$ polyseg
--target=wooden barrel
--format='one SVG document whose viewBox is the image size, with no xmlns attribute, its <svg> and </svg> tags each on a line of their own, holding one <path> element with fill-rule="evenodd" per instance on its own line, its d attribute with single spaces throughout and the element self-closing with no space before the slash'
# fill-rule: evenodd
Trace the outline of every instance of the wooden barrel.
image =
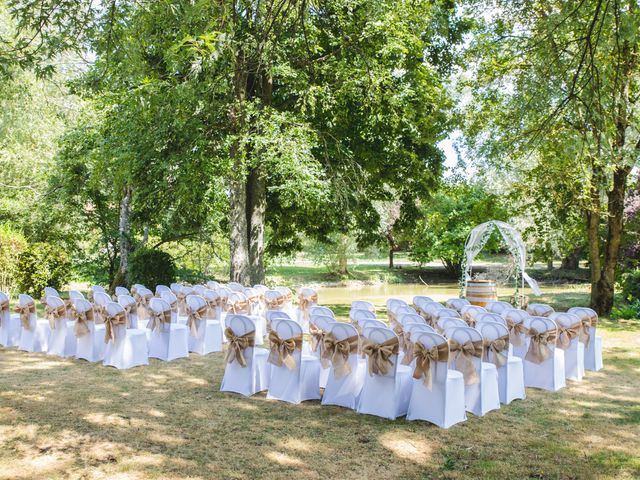
<svg viewBox="0 0 640 480">
<path fill-rule="evenodd" d="M 497 300 L 497 290 L 495 281 L 491 280 L 471 280 L 467 282 L 466 291 L 466 299 L 473 305 L 485 307 L 489 301 Z"/>
</svg>

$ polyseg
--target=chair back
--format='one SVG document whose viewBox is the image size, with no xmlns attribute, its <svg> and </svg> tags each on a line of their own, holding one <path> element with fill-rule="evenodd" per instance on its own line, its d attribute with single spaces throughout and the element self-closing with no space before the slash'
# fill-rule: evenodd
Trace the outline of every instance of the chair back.
<svg viewBox="0 0 640 480">
<path fill-rule="evenodd" d="M 91 291 L 95 294 L 96 293 L 106 293 L 106 291 L 104 288 L 104 287 L 98 285 L 94 285 L 91 287 Z"/>
<path fill-rule="evenodd" d="M 110 302 L 112 302 L 112 299 L 107 293 L 98 291 L 94 291 L 93 296 L 93 300 L 96 305 L 105 306 Z"/>
<path fill-rule="evenodd" d="M 422 296 L 418 295 L 420 296 L 414 296 L 412 300 L 413 305 L 414 305 L 419 308 L 422 308 L 422 305 L 426 303 L 433 302 L 433 299 L 427 296 Z"/>
<path fill-rule="evenodd" d="M 261 294 L 262 294 L 269 289 L 268 287 L 262 284 L 257 284 L 252 287 L 256 290 Z"/>
<path fill-rule="evenodd" d="M 400 317 L 399 321 L 403 326 L 407 324 L 414 323 L 425 324 L 426 326 L 426 322 L 424 318 L 420 315 L 416 313 L 408 313 L 410 314 L 405 314 Z"/>
<path fill-rule="evenodd" d="M 210 290 L 215 290 L 220 287 L 220 284 L 218 282 L 210 280 L 211 281 L 207 281 L 206 284 L 207 288 L 212 289 Z"/>
<path fill-rule="evenodd" d="M 412 331 L 411 338 L 413 343 L 421 343 L 423 347 L 429 350 L 443 344 L 447 344 L 447 351 L 448 349 L 448 342 L 446 338 L 435 332 L 423 331 L 425 332 L 418 332 L 414 335 Z M 447 381 L 448 371 L 448 361 L 440 361 L 435 362 L 432 379 L 433 383 L 443 384 Z"/>
<path fill-rule="evenodd" d="M 156 297 L 152 297 L 149 301 L 149 308 L 157 313 L 162 313 L 171 310 L 170 304 L 164 300 Z"/>
<path fill-rule="evenodd" d="M 376 328 L 384 328 L 389 329 L 389 326 L 385 323 L 380 320 L 374 319 L 367 319 L 369 320 L 364 320 L 361 325 L 364 331 L 365 336 L 367 336 L 366 333 L 367 329 Z"/>
<path fill-rule="evenodd" d="M 128 289 L 124 287 L 120 286 L 116 286 L 118 287 L 115 287 L 115 293 L 116 297 L 120 296 L 121 295 L 130 295 L 130 293 Z"/>
<path fill-rule="evenodd" d="M 276 320 L 280 320 L 283 319 L 288 320 L 292 320 L 291 316 L 287 313 L 283 311 L 275 310 L 271 310 L 273 311 L 267 311 L 265 315 L 267 320 L 272 322 Z"/>
<path fill-rule="evenodd" d="M 376 309 L 374 305 L 371 302 L 363 300 L 354 300 L 351 304 L 351 311 L 358 310 L 367 310 L 371 312 L 375 313 Z M 375 314 L 374 317 L 375 319 Z"/>
<path fill-rule="evenodd" d="M 51 287 L 45 287 L 44 290 L 44 294 L 45 298 L 48 297 L 60 297 L 59 293 L 58 292 L 55 288 Z"/>
<path fill-rule="evenodd" d="M 505 312 L 514 308 L 510 303 L 503 301 L 494 300 L 488 302 L 485 307 L 488 312 L 503 315 Z"/>
<path fill-rule="evenodd" d="M 534 316 L 538 316 L 547 317 L 555 311 L 552 307 L 546 304 L 537 303 L 534 303 L 527 305 L 526 310 L 530 315 Z"/>
<path fill-rule="evenodd" d="M 468 326 L 463 326 L 461 327 L 455 327 L 451 328 L 446 331 L 446 336 L 451 342 L 452 340 L 462 345 L 468 341 L 475 342 L 483 342 L 483 335 L 477 330 Z M 474 356 L 471 357 L 476 373 L 480 374 L 481 364 L 484 357 L 484 350 L 479 358 Z M 450 365 L 451 363 L 451 356 L 450 358 Z"/>
<path fill-rule="evenodd" d="M 276 290 L 265 290 L 264 294 L 266 305 L 268 310 L 279 310 L 283 308 L 285 303 L 284 295 L 280 291 Z"/>
<path fill-rule="evenodd" d="M 404 327 L 404 331 L 407 332 L 411 335 L 415 333 L 426 332 L 430 332 L 437 333 L 433 327 L 424 323 L 407 323 Z"/>
<path fill-rule="evenodd" d="M 177 308 L 177 296 L 170 290 L 166 291 L 162 291 L 159 298 L 163 299 L 165 301 L 170 305 L 176 305 L 176 310 Z"/>
<path fill-rule="evenodd" d="M 434 312 L 434 316 L 435 320 L 438 320 L 442 318 L 448 318 L 446 317 L 455 318 L 461 318 L 461 316 L 456 310 L 452 309 L 444 308 L 444 307 Z"/>
<path fill-rule="evenodd" d="M 335 316 L 333 312 L 330 308 L 322 306 L 315 305 L 310 308 L 310 314 L 311 316 L 318 315 L 329 316 L 335 318 Z"/>
<path fill-rule="evenodd" d="M 80 291 L 74 290 L 69 290 L 68 295 L 69 293 L 69 299 L 71 299 L 73 303 L 73 301 L 79 299 L 85 299 L 85 297 Z"/>
<path fill-rule="evenodd" d="M 354 326 L 348 323 L 340 322 L 336 322 L 331 324 L 329 330 L 333 335 L 337 341 L 342 341 L 348 338 L 353 337 L 358 337 L 358 342 L 362 341 L 357 331 Z M 354 352 L 349 354 L 348 362 L 351 368 L 353 374 L 356 370 L 359 360 L 360 356 L 358 352 Z"/>
<path fill-rule="evenodd" d="M 425 302 L 420 306 L 421 310 L 429 319 L 433 320 L 437 320 L 437 312 L 446 308 L 438 302 L 433 301 L 431 302 Z"/>
<path fill-rule="evenodd" d="M 453 317 L 443 317 L 438 319 L 436 324 L 438 328 L 441 332 L 446 332 L 450 329 L 453 328 L 468 327 L 467 323 L 463 320 L 459 318 Z"/>
<path fill-rule="evenodd" d="M 155 295 L 159 297 L 161 297 L 163 292 L 172 292 L 172 289 L 169 287 L 165 285 L 159 284 L 160 285 L 156 285 L 155 291 Z"/>
<path fill-rule="evenodd" d="M 475 321 L 480 314 L 487 313 L 486 309 L 482 307 L 475 305 L 466 305 L 461 308 L 460 313 L 463 319 L 468 320 Z"/>
<path fill-rule="evenodd" d="M 244 288 L 246 288 L 241 284 L 237 282 L 229 282 L 227 285 L 227 287 L 231 290 L 235 292 L 244 292 Z"/>
<path fill-rule="evenodd" d="M 459 312 L 461 311 L 462 307 L 463 307 L 470 304 L 468 300 L 463 298 L 450 298 L 452 299 L 448 299 L 445 303 L 446 308 L 454 309 L 455 310 Z"/>
<path fill-rule="evenodd" d="M 378 344 L 382 344 L 394 338 L 398 338 L 395 332 L 386 326 L 382 327 L 373 327 L 365 330 L 364 335 L 369 341 Z M 389 357 L 389 359 L 393 365 L 386 374 L 381 375 L 387 377 L 395 377 L 398 363 L 398 354 L 394 354 Z M 367 362 L 369 362 L 370 358 L 367 358 Z"/>
<path fill-rule="evenodd" d="M 207 305 L 205 298 L 199 295 L 190 295 L 186 297 L 186 302 L 188 307 L 193 311 L 199 310 L 201 308 Z"/>
<path fill-rule="evenodd" d="M 351 310 L 350 315 L 351 319 L 356 322 L 360 325 L 367 320 L 376 319 L 375 313 L 369 310 L 357 309 L 359 310 Z"/>
<path fill-rule="evenodd" d="M 142 286 L 137 289 L 137 294 L 141 296 L 153 296 L 153 292 L 149 289 L 143 286 Z"/>
<path fill-rule="evenodd" d="M 176 295 L 181 292 L 182 286 L 181 284 L 177 283 L 171 283 L 170 286 L 171 291 Z"/>
<path fill-rule="evenodd" d="M 336 321 L 332 316 L 324 315 L 311 315 L 310 319 L 310 323 L 314 325 L 319 329 L 327 332 Z"/>
<path fill-rule="evenodd" d="M 125 312 L 122 306 L 112 301 L 105 304 L 105 309 L 108 316 L 115 316 Z M 122 324 L 120 325 L 114 325 L 112 328 L 114 335 L 116 339 L 121 337 L 126 334 L 127 324 Z"/>
<path fill-rule="evenodd" d="M 395 298 L 391 298 L 386 301 L 386 305 L 387 311 L 391 312 L 396 313 L 400 307 L 403 307 L 408 306 L 407 302 L 401 299 Z"/>
<path fill-rule="evenodd" d="M 495 322 L 486 321 L 481 324 L 477 330 L 479 330 L 483 338 L 487 340 L 492 341 L 509 334 L 508 330 L 503 324 Z"/>
<path fill-rule="evenodd" d="M 396 314 L 396 318 L 400 324 L 404 321 L 402 320 L 405 315 L 417 315 L 418 313 L 413 307 L 406 305 L 398 308 L 397 307 L 395 314 Z"/>
<path fill-rule="evenodd" d="M 82 313 L 90 311 L 93 307 L 89 301 L 83 298 L 77 298 L 72 300 L 75 310 L 79 312 L 80 313 Z"/>
<path fill-rule="evenodd" d="M 480 314 L 475 318 L 476 322 L 476 325 L 480 323 L 490 322 L 502 324 L 506 327 L 507 324 L 505 319 L 500 315 L 495 313 L 485 312 Z"/>
<path fill-rule="evenodd" d="M 521 323 L 527 318 L 532 317 L 527 311 L 519 309 L 512 309 L 510 310 L 506 310 L 502 315 L 506 320 L 510 320 L 515 323 Z"/>
<path fill-rule="evenodd" d="M 293 295 L 291 289 L 285 286 L 277 286 L 276 285 L 275 290 L 279 291 L 285 298 L 288 301 L 290 301 Z"/>
</svg>

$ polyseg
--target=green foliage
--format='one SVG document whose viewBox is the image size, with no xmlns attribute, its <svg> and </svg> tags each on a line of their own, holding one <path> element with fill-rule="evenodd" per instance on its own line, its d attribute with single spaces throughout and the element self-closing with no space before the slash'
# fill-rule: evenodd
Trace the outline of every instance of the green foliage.
<svg viewBox="0 0 640 480">
<path fill-rule="evenodd" d="M 613 307 L 611 315 L 612 319 L 640 319 L 640 299 L 636 299 L 631 302 L 619 306 Z"/>
<path fill-rule="evenodd" d="M 305 253 L 315 264 L 324 266 L 330 274 L 339 275 L 347 275 L 349 272 L 349 265 L 357 251 L 357 246 L 355 240 L 352 236 L 337 233 L 333 233 L 324 241 L 309 241 L 305 246 Z"/>
<path fill-rule="evenodd" d="M 36 298 L 40 298 L 43 294 L 45 287 L 49 286 L 57 289 L 61 289 L 67 284 L 70 279 L 71 273 L 71 263 L 65 251 L 60 247 L 46 243 L 35 243 L 29 245 L 26 250 L 19 255 L 16 270 L 16 275 L 18 288 L 21 293 L 26 293 Z"/>
<path fill-rule="evenodd" d="M 488 192 L 478 184 L 455 183 L 446 187 L 434 195 L 431 201 L 423 204 L 421 208 L 423 217 L 416 222 L 411 249 L 411 258 L 423 264 L 436 259 L 440 259 L 450 275 L 459 275 L 464 250 L 464 246 L 467 236 L 475 226 L 489 220 L 507 220 L 507 213 L 498 196 Z M 490 243 L 486 248 L 492 248 Z"/>
<path fill-rule="evenodd" d="M 176 275 L 176 270 L 174 261 L 170 254 L 160 250 L 141 247 L 135 250 L 130 257 L 129 276 L 129 281 L 131 284 L 138 283 L 145 285 L 151 289 L 160 284 L 167 285 L 175 281 Z"/>
<path fill-rule="evenodd" d="M 623 300 L 630 303 L 636 300 L 640 300 L 640 270 L 632 270 L 634 271 L 627 272 L 621 275 L 622 294 Z"/>
<path fill-rule="evenodd" d="M 17 287 L 17 267 L 19 256 L 27 248 L 27 243 L 22 233 L 14 230 L 3 224 L 0 228 L 0 291 L 1 291 L 11 296 Z"/>
</svg>

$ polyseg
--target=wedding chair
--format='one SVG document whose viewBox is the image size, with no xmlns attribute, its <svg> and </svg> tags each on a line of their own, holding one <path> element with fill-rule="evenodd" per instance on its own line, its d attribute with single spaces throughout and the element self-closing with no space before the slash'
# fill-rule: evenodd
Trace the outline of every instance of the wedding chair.
<svg viewBox="0 0 640 480">
<path fill-rule="evenodd" d="M 103 323 L 106 313 L 105 309 L 107 304 L 113 300 L 107 293 L 99 291 L 94 291 L 92 295 L 93 300 L 95 320 L 99 323 Z"/>
<path fill-rule="evenodd" d="M 207 301 L 203 297 L 196 295 L 191 295 L 187 297 L 187 326 L 189 330 L 188 347 L 189 352 L 194 352 L 203 355 L 213 352 L 218 352 L 222 351 L 222 330 L 219 321 L 206 319 L 209 308 Z"/>
<path fill-rule="evenodd" d="M 194 285 L 193 287 L 194 293 L 195 295 L 203 297 L 204 296 L 204 292 L 206 289 L 206 287 L 202 285 Z"/>
<path fill-rule="evenodd" d="M 374 319 L 368 319 L 363 321 L 362 325 L 362 329 L 366 337 L 366 333 L 367 329 L 376 328 L 381 328 L 390 329 L 389 325 L 380 320 Z"/>
<path fill-rule="evenodd" d="M 446 331 L 446 335 L 449 339 L 450 363 L 454 368 L 463 374 L 465 387 L 465 409 L 477 416 L 483 416 L 490 411 L 500 408 L 500 403 L 497 368 L 494 364 L 483 361 L 484 344 L 482 334 L 477 330 L 468 326 L 452 328 Z"/>
<path fill-rule="evenodd" d="M 585 351 L 584 347 L 584 343 L 580 341 L 581 337 L 588 337 L 588 333 L 584 334 L 583 325 L 579 317 L 571 313 L 555 312 L 548 317 L 556 323 L 558 329 L 556 346 L 564 351 L 565 378 L 570 380 L 581 381 L 584 375 L 584 355 Z"/>
<path fill-rule="evenodd" d="M 461 316 L 456 310 L 452 309 L 444 308 L 443 306 L 443 308 L 436 310 L 434 316 L 434 320 L 437 320 L 436 321 L 441 318 L 447 317 L 456 318 L 462 318 Z"/>
<path fill-rule="evenodd" d="M 137 319 L 142 322 L 149 320 L 151 315 L 150 306 L 150 302 L 154 297 L 153 292 L 145 287 L 138 287 L 133 297 L 136 301 L 137 311 Z"/>
<path fill-rule="evenodd" d="M 163 300 L 169 304 L 171 311 L 171 323 L 177 323 L 186 325 L 187 321 L 187 316 L 178 316 L 178 300 L 175 294 L 171 291 L 161 291 L 159 298 Z"/>
<path fill-rule="evenodd" d="M 17 315 L 11 315 L 9 297 L 4 293 L 0 291 L 0 346 L 7 347 L 17 346 L 20 342 L 21 326 L 20 317 Z"/>
<path fill-rule="evenodd" d="M 89 293 L 89 299 L 95 303 L 95 297 L 96 293 L 107 294 L 106 290 L 101 286 L 97 285 L 94 285 L 90 288 Z"/>
<path fill-rule="evenodd" d="M 497 323 L 501 324 L 507 327 L 507 322 L 501 315 L 494 313 L 486 312 L 478 314 L 475 318 L 475 326 L 478 327 L 480 323 L 490 322 Z"/>
<path fill-rule="evenodd" d="M 422 304 L 421 309 L 421 313 L 429 324 L 435 325 L 435 321 L 437 320 L 437 315 L 440 310 L 446 309 L 441 303 L 433 301 L 435 302 L 426 302 Z M 456 311 L 451 309 L 447 309 L 448 310 L 454 311 L 457 318 L 459 315 Z"/>
<path fill-rule="evenodd" d="M 526 307 L 527 314 L 528 312 L 532 316 L 547 317 L 555 311 L 551 306 L 544 304 L 534 303 L 530 304 Z"/>
<path fill-rule="evenodd" d="M 328 307 L 315 305 L 310 308 L 310 316 L 318 315 L 329 316 L 335 319 L 335 315 L 333 311 L 329 308 Z"/>
<path fill-rule="evenodd" d="M 408 304 L 403 300 L 395 298 L 391 298 L 386 301 L 387 317 L 390 322 L 397 322 L 397 311 L 402 307 L 408 306 Z"/>
<path fill-rule="evenodd" d="M 467 305 L 462 307 L 460 312 L 462 318 L 466 321 L 469 326 L 474 327 L 478 316 L 482 314 L 487 313 L 486 309 L 482 307 L 474 305 Z"/>
<path fill-rule="evenodd" d="M 224 334 L 225 327 L 224 318 L 226 314 L 223 310 L 223 300 L 217 291 L 209 289 L 205 289 L 203 297 L 206 301 L 208 306 L 207 315 L 207 320 L 214 320 L 218 321 L 221 337 L 223 344 L 226 340 Z"/>
<path fill-rule="evenodd" d="M 509 332 L 504 324 L 486 321 L 484 321 L 477 326 L 481 333 L 485 343 L 486 361 L 495 364 L 497 371 L 500 403 L 507 404 L 516 399 L 525 399 L 524 373 L 522 359 L 514 356 L 511 352 L 509 340 Z"/>
<path fill-rule="evenodd" d="M 527 351 L 523 361 L 525 386 L 544 389 L 551 391 L 556 391 L 566 386 L 564 360 L 564 350 L 556 348 L 557 332 L 557 324 L 552 320 L 545 317 L 532 316 L 524 319 L 524 325 L 527 330 L 527 336 L 526 341 Z"/>
<path fill-rule="evenodd" d="M 435 329 L 438 333 L 442 333 L 446 336 L 445 332 L 449 329 L 459 327 L 466 327 L 469 325 L 465 321 L 460 318 L 452 317 L 442 317 L 437 320 L 435 325 Z"/>
<path fill-rule="evenodd" d="M 112 366 L 118 369 L 126 369 L 148 364 L 148 355 L 146 335 L 143 330 L 127 328 L 127 321 L 125 312 L 122 306 L 115 302 L 111 302 L 106 305 L 106 310 L 104 322 L 105 336 L 105 347 L 103 364 L 106 366 Z"/>
<path fill-rule="evenodd" d="M 286 300 L 284 295 L 280 291 L 276 290 L 268 290 L 264 292 L 265 302 L 265 312 L 274 311 L 286 311 L 285 306 Z M 289 314 L 288 310 L 286 314 Z"/>
<path fill-rule="evenodd" d="M 31 352 L 46 352 L 48 349 L 48 345 L 50 333 L 50 327 L 47 319 L 37 319 L 35 300 L 31 296 L 24 294 L 20 294 L 18 300 L 18 304 L 14 309 L 19 315 L 21 326 L 20 338 L 18 348 L 19 350 Z"/>
<path fill-rule="evenodd" d="M 267 330 L 269 331 L 273 329 L 278 321 L 283 319 L 288 320 L 293 320 L 287 312 L 281 311 L 276 310 L 274 311 L 268 311 L 266 314 Z"/>
<path fill-rule="evenodd" d="M 309 321 L 310 309 L 315 306 L 317 306 L 318 296 L 316 291 L 308 287 L 304 287 L 300 289 L 298 296 L 298 307 L 296 310 L 296 320 L 302 327 L 304 333 L 308 333 L 309 329 Z"/>
<path fill-rule="evenodd" d="M 137 283 L 131 286 L 130 293 L 131 296 L 135 296 L 136 293 L 139 288 L 146 288 L 145 285 Z"/>
<path fill-rule="evenodd" d="M 188 331 L 186 325 L 171 322 L 171 307 L 166 301 L 156 298 L 149 299 L 149 321 L 146 329 L 150 329 L 149 338 L 149 357 L 157 358 L 161 360 L 168 361 L 180 358 L 188 357 Z"/>
<path fill-rule="evenodd" d="M 263 294 L 254 288 L 250 287 L 246 287 L 243 292 L 247 298 L 250 306 L 250 311 L 252 315 L 259 316 L 264 316 L 265 306 Z"/>
<path fill-rule="evenodd" d="M 466 420 L 465 401 L 465 387 L 462 373 L 449 368 L 449 346 L 447 340 L 442 336 L 434 332 L 424 332 L 418 334 L 414 341 L 414 361 L 413 382 L 406 419 L 411 420 L 423 420 L 434 424 L 441 428 L 448 428 L 455 424 Z"/>
<path fill-rule="evenodd" d="M 414 296 L 412 300 L 413 305 L 420 308 L 421 304 L 432 302 L 434 301 L 431 297 L 418 295 L 419 296 Z"/>
<path fill-rule="evenodd" d="M 414 314 L 406 314 L 402 316 L 400 322 L 403 326 L 409 323 L 417 323 L 426 325 L 426 320 L 420 315 L 416 313 Z"/>
<path fill-rule="evenodd" d="M 377 319 L 375 313 L 368 310 L 352 310 L 350 313 L 350 318 L 351 322 L 354 326 L 358 332 L 361 332 L 363 323 L 367 320 L 373 319 L 373 320 Z"/>
<path fill-rule="evenodd" d="M 102 361 L 104 357 L 105 344 L 104 340 L 105 334 L 105 324 L 95 325 L 94 313 L 92 304 L 83 298 L 78 298 L 73 300 L 72 315 L 74 322 L 73 330 L 76 340 L 76 358 L 86 360 L 90 362 Z"/>
<path fill-rule="evenodd" d="M 330 331 L 324 335 L 324 356 L 330 363 L 329 375 L 321 402 L 322 405 L 336 405 L 355 410 L 357 406 L 359 397 L 363 387 L 367 368 L 366 361 L 360 358 L 359 350 L 360 346 L 360 338 L 354 326 L 346 323 L 336 322 L 330 326 Z"/>
<path fill-rule="evenodd" d="M 337 321 L 332 316 L 316 314 L 312 314 L 310 318 L 310 323 L 309 327 L 310 333 L 310 354 L 316 357 L 320 362 L 320 368 L 319 384 L 320 388 L 325 388 L 327 383 L 330 367 L 330 361 L 324 353 L 324 339 L 327 333 L 330 331 L 331 327 Z M 276 313 L 284 313 L 282 312 L 273 312 Z"/>
<path fill-rule="evenodd" d="M 255 346 L 255 322 L 247 316 L 231 314 L 226 317 L 225 335 L 228 343 L 225 359 L 225 369 L 220 390 L 238 393 L 246 396 L 250 396 L 258 392 L 269 389 L 269 372 L 267 360 L 269 355 L 269 351 Z"/>
<path fill-rule="evenodd" d="M 80 299 L 85 299 L 85 296 L 80 291 L 74 290 L 69 290 L 68 292 L 69 298 L 73 305 L 73 301 Z"/>
<path fill-rule="evenodd" d="M 261 316 L 251 314 L 251 310 L 250 305 L 245 295 L 241 292 L 233 291 L 229 295 L 226 301 L 227 314 L 239 314 L 246 315 L 252 318 L 256 324 L 255 341 L 257 345 L 262 345 L 264 342 L 264 337 L 267 332 L 266 318 Z"/>
<path fill-rule="evenodd" d="M 303 331 L 301 326 L 295 321 L 282 319 L 278 322 L 269 334 L 270 351 L 268 360 L 270 364 L 270 377 L 267 398 L 296 404 L 308 400 L 320 399 L 320 363 L 317 357 L 302 354 Z"/>
<path fill-rule="evenodd" d="M 116 286 L 115 289 L 114 294 L 115 292 L 115 297 L 117 298 L 122 295 L 126 295 L 130 296 L 130 294 L 129 290 L 125 287 L 121 286 Z"/>
<path fill-rule="evenodd" d="M 178 319 L 182 318 L 184 322 L 186 318 L 186 297 L 188 293 L 184 286 L 178 283 L 171 283 L 170 286 L 171 292 L 176 296 L 177 306 L 177 315 Z"/>
<path fill-rule="evenodd" d="M 47 351 L 48 355 L 54 355 L 62 357 L 71 357 L 75 355 L 76 351 L 76 339 L 73 330 L 74 321 L 68 318 L 67 311 L 67 307 L 64 301 L 58 296 L 48 296 L 45 300 L 45 316 L 49 322 L 50 332 Z"/>
<path fill-rule="evenodd" d="M 515 309 L 509 302 L 495 300 L 487 302 L 485 307 L 488 312 L 497 314 L 501 315 L 505 314 L 509 310 Z"/>
<path fill-rule="evenodd" d="M 395 320 L 400 324 L 402 324 L 404 320 L 403 320 L 405 316 L 412 315 L 418 315 L 417 311 L 412 307 L 410 306 L 402 306 L 398 308 L 397 307 L 395 314 Z"/>
<path fill-rule="evenodd" d="M 231 291 L 236 292 L 243 293 L 245 288 L 243 285 L 237 282 L 229 282 L 228 281 L 227 286 Z"/>
<path fill-rule="evenodd" d="M 122 294 L 117 297 L 117 303 L 121 305 L 124 309 L 127 320 L 127 328 L 138 329 L 139 327 L 138 322 L 137 309 L 137 305 L 135 299 L 130 295 L 126 294 Z"/>
<path fill-rule="evenodd" d="M 46 303 L 46 298 L 50 296 L 52 297 L 56 297 L 60 298 L 59 292 L 54 288 L 52 287 L 45 287 L 44 290 L 43 304 Z"/>
<path fill-rule="evenodd" d="M 410 368 L 399 364 L 398 358 L 399 348 L 399 340 L 396 334 L 388 328 L 372 328 L 367 330 L 362 349 L 363 353 L 366 357 L 368 374 L 365 379 L 361 394 L 358 401 L 357 413 L 369 414 L 387 418 L 392 420 L 400 416 L 406 415 L 412 386 Z"/>
<path fill-rule="evenodd" d="M 400 363 L 403 365 L 412 365 L 414 361 L 413 353 L 414 349 L 414 338 L 421 333 L 430 332 L 436 333 L 434 328 L 424 322 L 424 318 L 422 323 L 405 323 L 403 326 L 403 332 L 402 351 L 400 355 Z"/>
<path fill-rule="evenodd" d="M 256 284 L 252 287 L 261 293 L 262 294 L 269 289 L 268 287 L 262 284 Z"/>
<path fill-rule="evenodd" d="M 356 300 L 352 301 L 350 310 L 352 311 L 357 310 L 367 310 L 374 313 L 375 315 L 376 309 L 374 305 L 374 304 L 368 301 L 362 300 Z"/>
<path fill-rule="evenodd" d="M 598 316 L 596 312 L 590 308 L 582 307 L 574 307 L 569 309 L 567 313 L 575 314 L 581 320 L 583 327 L 583 334 L 580 341 L 584 343 L 585 347 L 584 362 L 584 366 L 586 370 L 597 371 L 603 367 L 602 356 L 602 337 L 595 334 L 598 321 Z"/>
<path fill-rule="evenodd" d="M 206 282 L 206 285 L 209 289 L 214 290 L 215 290 L 220 287 L 220 285 L 219 283 L 215 281 L 210 280 Z"/>
<path fill-rule="evenodd" d="M 465 306 L 470 305 L 470 303 L 467 299 L 461 298 L 454 298 L 447 300 L 445 303 L 446 308 L 453 309 L 459 312 L 460 313 L 462 308 Z"/>
<path fill-rule="evenodd" d="M 526 328 L 524 324 L 524 320 L 531 317 L 525 310 L 515 309 L 506 310 L 503 315 L 505 319 L 507 327 L 510 333 L 510 342 L 512 346 L 513 355 L 523 359 L 527 352 L 527 343 Z"/>
</svg>

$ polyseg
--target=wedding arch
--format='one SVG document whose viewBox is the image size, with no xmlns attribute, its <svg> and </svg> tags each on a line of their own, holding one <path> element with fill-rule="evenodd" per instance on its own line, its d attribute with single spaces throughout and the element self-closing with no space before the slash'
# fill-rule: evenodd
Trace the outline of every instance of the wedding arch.
<svg viewBox="0 0 640 480">
<path fill-rule="evenodd" d="M 464 294 L 464 290 L 468 281 L 472 279 L 472 268 L 474 259 L 483 248 L 495 230 L 499 232 L 512 257 L 514 258 L 516 267 L 515 280 L 515 288 L 514 299 L 518 299 L 520 290 L 524 288 L 525 282 L 531 287 L 533 294 L 538 295 L 542 294 L 536 281 L 527 274 L 525 270 L 526 264 L 526 248 L 520 234 L 515 228 L 504 222 L 495 220 L 491 220 L 475 227 L 469 234 L 465 243 L 464 255 L 462 262 L 462 274 L 460 282 L 461 298 Z"/>
</svg>

